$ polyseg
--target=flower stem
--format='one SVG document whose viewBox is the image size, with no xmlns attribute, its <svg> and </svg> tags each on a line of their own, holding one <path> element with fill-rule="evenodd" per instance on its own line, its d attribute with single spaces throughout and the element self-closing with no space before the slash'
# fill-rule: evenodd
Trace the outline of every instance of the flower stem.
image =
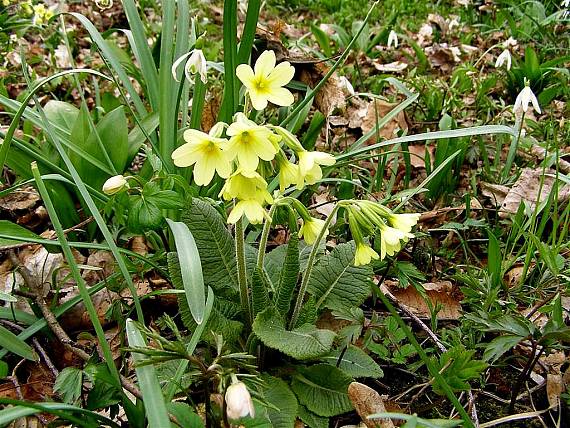
<svg viewBox="0 0 570 428">
<path fill-rule="evenodd" d="M 242 219 L 241 219 L 236 222 L 235 231 L 236 256 L 238 273 L 238 281 L 240 296 L 240 300 L 241 306 L 249 326 L 252 322 L 251 304 L 250 306 L 248 287 L 247 282 L 245 252 L 244 229 Z"/>
<path fill-rule="evenodd" d="M 291 330 L 294 328 L 297 322 L 301 308 L 303 304 L 309 281 L 318 251 L 322 240 L 326 235 L 328 229 L 339 207 L 337 203 L 327 218 L 315 242 L 314 243 L 309 256 L 307 266 L 303 276 L 302 282 L 299 291 L 289 326 Z"/>
<path fill-rule="evenodd" d="M 503 182 L 510 174 L 510 170 L 512 166 L 514 160 L 521 136 L 522 132 L 522 126 L 524 122 L 525 112 L 524 114 L 524 110 L 520 115 L 516 114 L 516 118 L 514 128 L 515 133 L 517 136 L 512 138 L 511 144 L 509 149 L 503 170 L 502 176 Z"/>
<path fill-rule="evenodd" d="M 258 252 L 257 262 L 257 266 L 260 271 L 263 271 L 264 261 L 268 239 L 269 233 L 271 228 L 273 215 L 278 204 L 273 204 L 269 211 L 268 218 L 266 218 L 262 232 Z"/>
</svg>

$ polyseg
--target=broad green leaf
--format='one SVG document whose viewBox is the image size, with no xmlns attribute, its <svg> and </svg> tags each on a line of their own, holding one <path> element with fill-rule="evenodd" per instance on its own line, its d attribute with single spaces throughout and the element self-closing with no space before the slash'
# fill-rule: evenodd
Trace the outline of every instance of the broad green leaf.
<svg viewBox="0 0 570 428">
<path fill-rule="evenodd" d="M 208 203 L 197 198 L 193 198 L 186 210 L 183 210 L 182 221 L 187 225 L 195 240 L 200 255 L 206 285 L 210 285 L 216 291 L 229 287 L 237 290 L 237 269 L 235 255 L 234 241 L 221 215 Z"/>
<path fill-rule="evenodd" d="M 196 323 L 201 324 L 203 320 L 206 300 L 205 295 L 205 289 L 200 258 L 196 244 L 192 234 L 184 223 L 173 221 L 167 218 L 167 222 L 171 229 L 175 242 L 183 286 L 185 291 L 186 299 L 191 312 Z"/>
<path fill-rule="evenodd" d="M 38 357 L 30 346 L 10 331 L 4 327 L 0 325 L 0 348 L 3 348 L 23 358 L 33 361 L 37 361 Z"/>
<path fill-rule="evenodd" d="M 300 419 L 310 428 L 329 428 L 329 418 L 316 415 L 316 414 L 310 411 L 304 406 L 298 405 L 298 414 Z"/>
<path fill-rule="evenodd" d="M 144 405 L 149 424 L 149 426 L 159 428 L 170 428 L 170 422 L 161 388 L 153 365 L 144 365 L 146 366 L 136 367 L 135 369 L 143 398 Z M 128 343 L 131 348 L 146 348 L 147 345 L 137 326 L 131 319 L 126 319 L 126 330 Z M 135 363 L 139 362 L 145 358 L 140 354 L 133 352 L 132 357 Z"/>
<path fill-rule="evenodd" d="M 140 121 L 140 126 L 135 126 L 135 128 L 130 131 L 128 135 L 128 160 L 132 160 L 146 140 L 146 135 L 151 135 L 159 125 L 159 120 L 158 113 L 152 112 L 145 117 Z M 141 130 L 141 126 L 145 131 Z"/>
<path fill-rule="evenodd" d="M 272 427 L 277 428 L 294 428 L 298 405 L 296 397 L 287 384 L 282 380 L 265 374 L 262 378 L 264 382 L 263 389 L 263 395 L 265 400 L 271 405 L 277 408 L 267 407 L 267 415 Z"/>
<path fill-rule="evenodd" d="M 79 114 L 79 109 L 68 103 L 55 100 L 49 100 L 43 108 L 48 119 L 53 123 L 70 132 Z"/>
<path fill-rule="evenodd" d="M 338 245 L 331 253 L 320 258 L 313 270 L 308 286 L 309 293 L 315 296 L 317 308 L 324 306 L 333 309 L 339 309 L 354 306 L 358 306 L 363 303 L 370 293 L 369 283 L 372 273 L 370 266 L 354 266 L 355 244 L 351 242 Z"/>
<path fill-rule="evenodd" d="M 376 378 L 383 377 L 383 372 L 379 365 L 367 354 L 361 348 L 351 345 L 349 345 L 346 352 L 342 353 L 343 348 L 331 351 L 328 355 L 321 357 L 321 361 L 339 368 L 348 375 L 355 378 L 365 377 Z M 341 355 L 343 355 L 339 365 L 337 364 Z"/>
<path fill-rule="evenodd" d="M 525 338 L 517 335 L 502 335 L 495 338 L 490 342 L 486 346 L 483 357 L 485 360 L 490 362 L 491 364 L 498 360 L 501 356 L 507 352 L 523 340 Z"/>
<path fill-rule="evenodd" d="M 172 416 L 176 419 L 178 425 L 173 424 L 172 427 L 197 428 L 203 428 L 204 424 L 198 414 L 194 412 L 193 408 L 186 403 L 182 402 L 172 402 L 167 405 L 168 410 Z"/>
<path fill-rule="evenodd" d="M 204 340 L 212 342 L 212 333 L 221 334 L 226 342 L 232 343 L 236 341 L 240 336 L 243 326 L 241 322 L 234 320 L 240 316 L 240 304 L 236 303 L 216 297 L 211 316 L 210 316 L 204 329 Z M 174 286 L 178 289 L 183 289 L 183 285 L 177 256 L 173 253 L 169 253 L 167 257 L 170 278 Z M 179 296 L 178 299 L 179 308 L 184 325 L 189 329 L 193 331 L 197 326 L 189 309 L 187 300 L 185 296 Z"/>
<path fill-rule="evenodd" d="M 11 222 L 7 220 L 0 220 L 0 247 L 12 245 L 17 244 L 24 242 L 27 238 L 36 239 L 41 238 L 33 232 L 17 224 Z M 11 237 L 17 238 L 19 239 L 11 239 Z"/>
<path fill-rule="evenodd" d="M 287 251 L 285 257 L 284 262 L 281 266 L 279 278 L 276 288 L 275 304 L 279 312 L 282 316 L 286 317 L 289 311 L 292 298 L 297 284 L 300 267 L 299 264 L 299 252 L 298 245 L 299 239 L 297 234 L 293 234 L 287 246 Z"/>
<path fill-rule="evenodd" d="M 352 380 L 349 376 L 345 374 L 339 369 L 333 366 L 326 364 L 319 364 L 308 367 L 303 367 L 299 368 L 299 372 L 293 377 L 292 384 L 292 388 L 297 396 L 300 403 L 307 407 L 307 409 L 320 416 L 328 417 L 333 416 L 350 411 L 353 407 L 347 393 L 348 387 Z"/>
<path fill-rule="evenodd" d="M 0 379 L 4 379 L 7 375 L 8 377 L 9 368 L 8 364 L 2 360 L 0 360 Z"/>
<path fill-rule="evenodd" d="M 486 362 L 474 359 L 475 350 L 467 350 L 462 346 L 455 346 L 440 356 L 439 363 L 439 371 L 442 375 L 448 385 L 455 391 L 466 391 L 470 389 L 469 381 L 474 380 L 479 378 L 488 365 Z M 431 386 L 436 394 L 445 395 L 445 393 L 441 388 L 437 382 Z"/>
<path fill-rule="evenodd" d="M 335 333 L 329 330 L 319 329 L 312 325 L 308 324 L 303 325 L 290 331 L 286 330 L 284 326 L 284 321 L 275 308 L 267 308 L 266 310 L 257 315 L 252 327 L 254 332 L 264 344 L 271 348 L 276 349 L 296 359 L 309 359 L 318 357 L 330 351 L 333 341 L 335 337 Z"/>
<path fill-rule="evenodd" d="M 62 399 L 66 404 L 74 404 L 81 395 L 83 383 L 83 371 L 74 367 L 66 367 L 57 376 L 54 386 L 54 390 Z"/>
</svg>

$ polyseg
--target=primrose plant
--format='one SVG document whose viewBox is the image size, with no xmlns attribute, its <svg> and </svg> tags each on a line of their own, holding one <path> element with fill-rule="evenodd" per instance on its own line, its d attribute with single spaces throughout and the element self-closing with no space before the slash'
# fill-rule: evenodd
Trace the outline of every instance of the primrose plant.
<svg viewBox="0 0 570 428">
<path fill-rule="evenodd" d="M 217 201 L 193 197 L 180 218 L 191 234 L 200 258 L 204 282 L 217 295 L 204 329 L 204 339 L 236 352 L 245 350 L 256 356 L 263 375 L 240 366 L 223 368 L 214 384 L 221 394 L 226 384 L 226 415 L 231 418 L 246 416 L 272 421 L 276 396 L 282 393 L 292 404 L 280 413 L 292 422 L 297 418 L 327 418 L 350 410 L 352 406 L 347 394 L 347 386 L 355 377 L 378 377 L 381 370 L 365 352 L 355 346 L 338 345 L 334 331 L 316 328 L 318 315 L 326 308 L 343 310 L 360 305 L 369 296 L 372 271 L 369 266 L 372 260 L 396 254 L 413 235 L 411 231 L 420 214 L 397 214 L 379 203 L 368 200 L 339 200 L 326 219 L 315 218 L 294 193 L 319 182 L 324 176 L 323 168 L 335 165 L 335 158 L 329 153 L 306 150 L 294 134 L 285 128 L 271 123 L 259 123 L 251 119 L 253 110 L 261 111 L 271 104 L 284 107 L 294 104 L 294 95 L 285 87 L 292 79 L 296 70 L 287 61 L 277 64 L 274 51 L 265 51 L 258 58 L 253 68 L 245 64 L 237 66 L 236 74 L 245 88 L 243 110 L 234 114 L 232 123 L 217 122 L 208 133 L 190 128 L 183 133 L 185 143 L 172 152 L 173 163 L 180 168 L 192 167 L 192 179 L 198 186 L 209 186 L 219 178 L 224 181 Z M 325 254 L 325 241 L 336 217 L 345 216 L 353 240 L 336 246 L 330 253 Z M 285 224 L 290 232 L 289 242 L 267 253 L 267 246 L 272 227 Z M 170 253 L 169 268 L 174 286 L 185 288 L 182 255 Z M 192 309 L 194 303 L 182 294 L 179 300 L 183 321 L 189 329 L 196 330 L 200 324 Z M 245 241 L 245 229 L 257 230 L 257 224 L 262 225 L 257 245 Z M 280 380 L 280 366 L 288 360 L 294 371 Z M 263 379 L 261 383 L 251 381 L 252 374 Z M 247 387 L 253 391 L 253 408 Z M 123 180 L 117 180 L 116 186 L 124 186 Z"/>
</svg>

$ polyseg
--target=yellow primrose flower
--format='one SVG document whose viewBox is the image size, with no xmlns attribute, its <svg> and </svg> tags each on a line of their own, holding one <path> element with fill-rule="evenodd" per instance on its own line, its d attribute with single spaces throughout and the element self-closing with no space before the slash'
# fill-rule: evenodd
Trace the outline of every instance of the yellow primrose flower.
<svg viewBox="0 0 570 428">
<path fill-rule="evenodd" d="M 367 245 L 363 243 L 357 243 L 354 262 L 354 266 L 361 266 L 368 265 L 372 259 L 379 259 L 380 256 L 372 248 Z"/>
<path fill-rule="evenodd" d="M 324 226 L 325 221 L 320 219 L 310 217 L 308 220 L 303 220 L 303 224 L 300 228 L 298 234 L 299 238 L 303 238 L 308 245 L 312 245 L 316 240 Z M 327 229 L 324 236 L 327 236 L 329 231 Z"/>
<path fill-rule="evenodd" d="M 186 130 L 184 133 L 184 139 L 186 143 L 175 150 L 172 154 L 172 158 L 175 165 L 179 167 L 187 167 L 195 164 L 193 174 L 195 183 L 201 186 L 209 185 L 216 171 L 223 178 L 227 178 L 231 173 L 231 163 L 227 156 L 223 150 L 227 144 L 227 140 L 219 137 L 219 126 L 214 126 L 209 134 L 193 129 Z"/>
<path fill-rule="evenodd" d="M 411 239 L 414 235 L 410 233 L 385 225 L 380 225 L 381 253 L 380 255 L 381 259 L 385 259 L 386 254 L 392 256 L 401 249 L 401 239 L 406 243 L 410 237 Z"/>
<path fill-rule="evenodd" d="M 295 73 L 294 67 L 288 62 L 282 62 L 276 66 L 276 57 L 274 51 L 264 51 L 257 60 L 253 70 L 248 64 L 241 64 L 236 69 L 236 74 L 247 90 L 253 106 L 257 110 L 262 110 L 267 106 L 268 101 L 279 106 L 289 106 L 294 102 L 294 98 L 291 92 L 283 87 L 290 82 Z"/>
<path fill-rule="evenodd" d="M 421 215 L 417 213 L 408 213 L 406 214 L 392 214 L 388 216 L 388 220 L 391 226 L 403 232 L 410 232 L 413 226 L 416 225 Z"/>
<path fill-rule="evenodd" d="M 254 199 L 259 201 L 260 203 L 264 201 L 271 203 L 273 201 L 271 196 L 267 190 L 267 183 L 260 174 L 254 171 L 249 171 L 241 169 L 237 169 L 226 181 L 219 194 L 227 200 L 235 199 L 242 200 L 247 200 Z"/>
<path fill-rule="evenodd" d="M 284 158 L 278 160 L 278 165 L 279 169 L 278 178 L 281 192 L 285 192 L 283 191 L 294 183 L 296 185 L 297 189 L 301 190 L 304 186 L 304 181 L 302 176 L 301 176 L 299 167 L 295 164 L 290 162 Z"/>
<path fill-rule="evenodd" d="M 265 210 L 262 204 L 259 200 L 255 199 L 247 199 L 245 200 L 240 200 L 235 206 L 230 213 L 228 217 L 228 223 L 233 224 L 240 220 L 244 214 L 247 218 L 249 222 L 253 224 L 257 224 L 262 223 L 265 216 Z"/>
<path fill-rule="evenodd" d="M 336 162 L 333 156 L 327 153 L 312 151 L 313 152 L 305 151 L 297 152 L 299 159 L 299 166 L 301 174 L 307 184 L 313 184 L 322 178 L 322 171 L 319 165 L 324 165 L 328 166 L 332 165 Z"/>
<path fill-rule="evenodd" d="M 281 138 L 275 135 L 267 128 L 247 119 L 243 113 L 236 114 L 236 121 L 229 126 L 226 132 L 230 138 L 229 143 L 226 148 L 226 152 L 231 160 L 237 158 L 241 167 L 246 170 L 255 171 L 259 163 L 260 158 L 268 162 L 273 159 L 278 150 L 277 142 Z"/>
</svg>

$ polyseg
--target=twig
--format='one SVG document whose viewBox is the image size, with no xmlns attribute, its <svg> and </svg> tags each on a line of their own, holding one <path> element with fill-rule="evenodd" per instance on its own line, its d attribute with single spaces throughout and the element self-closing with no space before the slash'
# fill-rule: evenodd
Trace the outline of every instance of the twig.
<svg viewBox="0 0 570 428">
<path fill-rule="evenodd" d="M 12 263 L 20 272 L 25 282 L 34 294 L 34 299 L 50 329 L 67 350 L 71 352 L 82 360 L 87 361 L 90 359 L 90 355 L 75 343 L 71 339 L 63 329 L 49 308 L 42 295 L 42 290 L 40 285 L 30 270 L 21 264 L 20 261 L 13 251 L 9 251 L 9 256 Z M 121 383 L 123 387 L 137 398 L 142 399 L 142 395 L 140 391 L 132 382 L 122 375 L 120 375 Z"/>
<path fill-rule="evenodd" d="M 434 332 L 418 317 L 413 312 L 403 305 L 387 289 L 381 290 L 397 307 L 414 321 L 430 338 L 440 350 L 442 352 L 446 352 L 447 349 Z M 471 416 L 475 427 L 479 427 L 479 422 L 475 403 L 475 399 L 471 391 L 468 391 L 468 404 Z"/>
</svg>

